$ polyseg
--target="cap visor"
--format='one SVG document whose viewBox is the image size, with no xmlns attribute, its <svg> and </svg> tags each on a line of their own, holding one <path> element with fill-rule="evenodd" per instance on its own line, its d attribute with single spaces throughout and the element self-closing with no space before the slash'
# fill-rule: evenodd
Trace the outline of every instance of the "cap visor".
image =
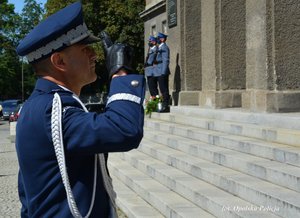
<svg viewBox="0 0 300 218">
<path fill-rule="evenodd" d="M 79 43 L 86 44 L 90 44 L 101 41 L 101 39 L 91 34 L 89 36 L 79 42 Z"/>
</svg>

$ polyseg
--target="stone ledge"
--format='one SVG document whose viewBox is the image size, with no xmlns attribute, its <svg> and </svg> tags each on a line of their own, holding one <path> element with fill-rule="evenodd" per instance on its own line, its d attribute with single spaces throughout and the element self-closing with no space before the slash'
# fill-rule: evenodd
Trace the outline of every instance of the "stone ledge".
<svg viewBox="0 0 300 218">
<path fill-rule="evenodd" d="M 203 106 L 209 108 L 228 108 L 241 107 L 241 102 L 242 90 L 229 90 L 227 91 L 204 91 L 200 92 L 200 98 L 199 103 L 200 101 L 200 106 Z"/>
<path fill-rule="evenodd" d="M 277 91 L 257 90 L 246 90 L 242 95 L 242 107 L 245 109 L 256 112 L 276 112 L 274 113 L 283 112 L 299 112 L 300 110 L 300 91 Z"/>
<path fill-rule="evenodd" d="M 181 91 L 179 94 L 179 105 L 184 106 L 182 105 L 187 105 L 191 106 L 194 105 L 209 108 L 226 108 L 241 107 L 241 102 L 242 90 L 231 90 L 227 91 Z"/>
<path fill-rule="evenodd" d="M 152 13 L 153 13 L 163 7 L 166 7 L 166 1 L 164 0 L 157 0 L 155 1 L 150 4 L 146 6 L 145 10 L 140 13 L 140 18 L 144 19 Z"/>
<path fill-rule="evenodd" d="M 179 100 L 178 105 L 197 105 L 198 107 L 199 103 L 199 97 L 200 91 L 181 91 L 179 94 Z"/>
</svg>

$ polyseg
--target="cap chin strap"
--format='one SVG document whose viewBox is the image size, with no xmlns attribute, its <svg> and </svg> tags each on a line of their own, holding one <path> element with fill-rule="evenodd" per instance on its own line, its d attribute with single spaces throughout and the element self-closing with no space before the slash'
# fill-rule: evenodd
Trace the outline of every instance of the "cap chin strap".
<svg viewBox="0 0 300 218">
<path fill-rule="evenodd" d="M 65 189 L 67 197 L 68 204 L 72 215 L 76 218 L 83 218 L 79 211 L 71 188 L 67 171 L 66 164 L 64 149 L 62 130 L 62 105 L 60 97 L 58 93 L 55 93 L 53 98 L 51 120 L 52 138 L 55 151 L 59 167 L 60 172 Z M 114 211 L 116 207 L 115 204 L 115 199 L 116 195 L 113 190 L 111 178 L 108 175 L 106 167 L 105 159 L 103 154 L 99 154 L 99 163 L 103 178 L 104 185 L 112 203 Z M 97 172 L 97 154 L 95 154 L 94 169 L 94 180 L 92 197 L 90 207 L 88 212 L 84 218 L 88 218 L 90 215 L 93 208 L 95 197 L 96 190 Z M 89 112 L 77 96 L 73 95 L 73 96 L 81 105 L 86 112 Z"/>
</svg>

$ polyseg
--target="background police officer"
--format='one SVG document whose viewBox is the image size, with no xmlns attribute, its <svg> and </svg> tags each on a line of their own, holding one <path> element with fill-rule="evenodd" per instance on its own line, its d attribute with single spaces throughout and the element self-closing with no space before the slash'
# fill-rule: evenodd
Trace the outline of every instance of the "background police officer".
<svg viewBox="0 0 300 218">
<path fill-rule="evenodd" d="M 104 113 L 100 114 L 88 112 L 84 105 L 79 99 L 80 92 L 82 87 L 96 80 L 95 65 L 96 55 L 93 49 L 89 44 L 100 40 L 91 34 L 83 20 L 82 7 L 80 3 L 76 2 L 52 15 L 35 27 L 20 43 L 17 48 L 18 55 L 27 57 L 28 61 L 32 63 L 38 77 L 34 91 L 23 106 L 18 122 L 16 132 L 16 146 L 19 164 L 19 195 L 22 206 L 21 217 L 95 217 L 99 218 L 116 217 L 114 200 L 115 196 L 107 170 L 106 162 L 108 157 L 107 153 L 114 152 L 127 151 L 138 147 L 143 135 L 144 110 L 142 105 L 144 97 L 144 79 L 142 75 L 134 75 L 131 66 L 131 50 L 128 46 L 121 44 L 112 44 L 107 35 L 103 34 L 106 56 L 106 62 L 111 82 L 108 101 Z"/>
<path fill-rule="evenodd" d="M 150 36 L 149 38 L 148 45 L 148 50 L 145 63 L 145 74 L 147 78 L 147 81 L 151 97 L 151 98 L 155 98 L 159 94 L 156 77 L 155 78 L 156 73 L 155 71 L 157 70 L 155 65 L 154 64 L 156 60 L 157 52 L 158 49 L 157 44 L 157 40 L 154 36 Z"/>
<path fill-rule="evenodd" d="M 158 47 L 158 53 L 156 58 L 157 68 L 157 72 L 156 74 L 160 91 L 162 95 L 163 99 L 163 107 L 161 111 L 162 112 L 168 112 L 170 111 L 169 106 L 170 97 L 169 92 L 169 78 L 170 72 L 169 68 L 170 56 L 170 52 L 169 48 L 166 43 L 167 37 L 168 36 L 164 34 L 159 32 L 157 37 L 159 46 Z"/>
</svg>

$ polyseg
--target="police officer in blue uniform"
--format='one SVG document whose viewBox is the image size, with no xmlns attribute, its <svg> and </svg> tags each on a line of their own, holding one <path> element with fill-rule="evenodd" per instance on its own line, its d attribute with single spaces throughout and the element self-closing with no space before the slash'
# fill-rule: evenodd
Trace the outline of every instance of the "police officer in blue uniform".
<svg viewBox="0 0 300 218">
<path fill-rule="evenodd" d="M 18 54 L 26 57 L 33 66 L 38 77 L 34 91 L 24 105 L 17 124 L 16 141 L 16 146 L 20 170 L 18 181 L 19 197 L 22 204 L 21 217 L 64 217 L 95 217 L 99 218 L 116 217 L 114 200 L 115 196 L 107 169 L 106 162 L 108 157 L 107 153 L 128 151 L 138 147 L 143 136 L 144 109 L 142 105 L 144 97 L 144 79 L 142 75 L 136 75 L 132 73 L 130 56 L 131 50 L 128 46 L 121 44 L 110 44 L 108 36 L 103 34 L 105 45 L 107 67 L 110 74 L 111 82 L 108 100 L 104 114 L 89 113 L 78 97 L 83 86 L 96 80 L 95 67 L 96 54 L 90 44 L 100 40 L 91 33 L 84 22 L 81 3 L 76 2 L 52 15 L 35 27 L 19 44 L 17 48 Z"/>
<path fill-rule="evenodd" d="M 157 77 L 159 88 L 163 98 L 162 109 L 160 112 L 168 112 L 170 111 L 169 104 L 170 99 L 169 90 L 169 78 L 170 72 L 169 68 L 170 58 L 170 52 L 169 48 L 166 43 L 167 37 L 168 36 L 164 34 L 159 32 L 157 37 L 159 46 L 158 47 L 158 53 L 156 58 L 157 68 L 157 72 L 155 76 Z"/>
<path fill-rule="evenodd" d="M 156 71 L 156 67 L 155 63 L 157 54 L 158 47 L 157 46 L 157 40 L 154 36 L 150 36 L 149 38 L 148 45 L 148 50 L 145 63 L 145 74 L 147 78 L 147 81 L 151 97 L 154 98 L 158 95 L 159 95 L 159 93 L 157 85 L 157 79 L 155 76 L 157 72 Z"/>
</svg>

